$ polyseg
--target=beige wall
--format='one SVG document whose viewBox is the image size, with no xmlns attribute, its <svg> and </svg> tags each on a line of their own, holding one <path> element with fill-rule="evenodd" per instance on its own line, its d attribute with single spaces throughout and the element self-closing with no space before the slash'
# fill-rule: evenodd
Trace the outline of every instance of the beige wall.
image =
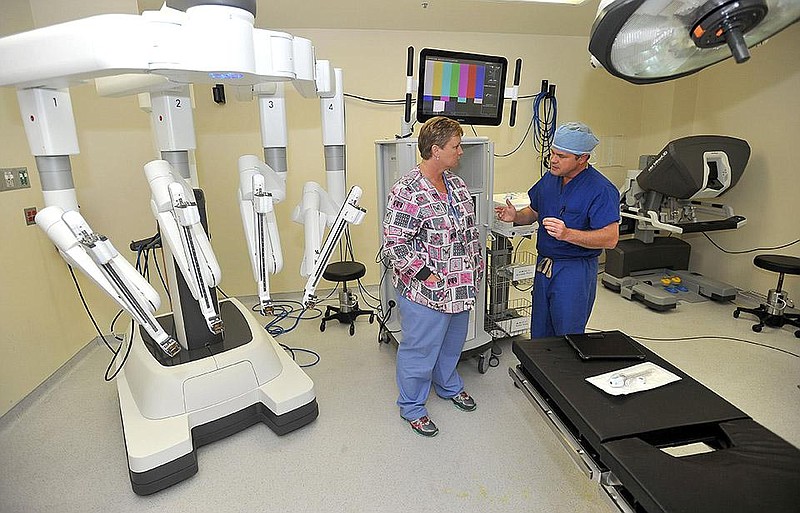
<svg viewBox="0 0 800 513">
<path fill-rule="evenodd" d="M 748 241 L 779 242 L 788 238 L 788 230 L 773 229 L 756 206 L 764 194 L 777 194 L 785 210 L 788 197 L 778 176 L 792 176 L 788 154 L 777 150 L 789 147 L 798 128 L 785 109 L 790 90 L 797 90 L 797 69 L 788 81 L 776 61 L 789 62 L 798 41 L 798 28 L 757 51 L 747 68 L 727 66 L 672 83 L 647 87 L 636 87 L 587 66 L 586 37 L 388 31 L 286 30 L 314 41 L 318 59 L 329 59 L 344 70 L 345 92 L 383 100 L 404 97 L 406 47 L 412 45 L 418 50 L 426 46 L 503 55 L 524 60 L 521 93 L 536 93 L 543 78 L 557 85 L 559 121 L 582 119 L 602 136 L 622 136 L 623 165 L 603 170 L 619 184 L 626 169 L 635 167 L 640 153 L 658 151 L 670 138 L 697 130 L 719 131 L 728 126 L 738 127 L 735 134 L 751 141 L 758 173 L 748 168 L 748 180 L 730 196 L 752 220 Z M 15 242 L 0 249 L 3 325 L 0 335 L 0 415 L 7 411 L 95 336 L 63 263 L 39 229 L 23 226 L 22 207 L 42 204 L 38 177 L 32 172 L 32 189 L 3 193 L 0 211 L 3 239 Z M 73 170 L 82 211 L 95 230 L 109 236 L 121 252 L 133 260 L 127 242 L 153 234 L 156 226 L 148 207 L 149 192 L 142 176 L 142 165 L 155 156 L 147 115 L 138 109 L 135 98 L 98 98 L 90 86 L 79 86 L 72 93 L 81 150 L 73 159 Z M 221 287 L 228 295 L 252 294 L 256 290 L 250 275 L 236 197 L 236 160 L 243 153 L 262 154 L 256 102 L 236 103 L 231 93 L 225 106 L 213 104 L 209 86 L 195 88 L 198 174 L 207 197 L 212 241 L 223 272 Z M 285 260 L 284 271 L 271 279 L 273 291 L 301 291 L 304 281 L 297 272 L 302 250 L 302 227 L 290 221 L 291 209 L 298 203 L 304 182 L 312 180 L 325 184 L 318 101 L 304 99 L 288 88 L 289 172 L 286 200 L 277 207 Z M 362 203 L 369 213 L 363 224 L 352 228 L 356 258 L 369 265 L 365 283 L 378 283 L 379 269 L 373 262 L 378 248 L 374 141 L 399 133 L 402 106 L 377 106 L 347 98 L 348 182 L 366 190 Z M 13 90 L 3 88 L 0 92 L 1 165 L 35 167 L 27 147 Z M 539 175 L 529 139 L 516 155 L 495 161 L 495 192 L 523 190 Z M 495 141 L 497 154 L 508 152 L 518 144 L 530 118 L 532 101 L 520 102 L 516 127 L 476 127 L 478 133 Z M 80 281 L 102 330 L 106 331 L 116 308 L 81 276 Z M 779 89 L 743 85 L 738 78 L 728 85 L 739 93 L 720 96 L 716 82 L 728 76 L 746 75 L 755 68 L 762 72 L 764 84 L 779 83 Z M 771 115 L 751 124 L 752 110 L 766 108 L 785 125 L 794 123 L 794 130 L 777 131 L 773 138 L 758 135 Z M 720 278 L 748 287 L 762 284 L 743 275 L 756 273 L 744 263 Z M 701 241 L 692 260 L 707 268 L 705 259 L 720 258 Z M 770 189 L 755 187 L 765 172 L 772 176 Z M 698 118 L 721 110 L 710 125 L 699 124 Z M 736 234 L 727 239 L 716 235 L 721 243 L 739 244 Z M 780 205 L 773 205 L 770 220 L 780 211 Z M 767 153 L 755 144 L 770 147 Z M 735 257 L 747 264 L 749 257 Z"/>
</svg>

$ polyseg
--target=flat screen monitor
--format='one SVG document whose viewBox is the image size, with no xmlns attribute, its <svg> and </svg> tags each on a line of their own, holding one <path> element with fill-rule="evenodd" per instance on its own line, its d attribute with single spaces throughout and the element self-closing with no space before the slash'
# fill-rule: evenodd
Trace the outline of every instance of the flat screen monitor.
<svg viewBox="0 0 800 513">
<path fill-rule="evenodd" d="M 503 56 L 491 56 L 426 48 L 420 52 L 419 81 L 417 99 L 417 120 L 423 122 L 435 116 L 445 116 L 466 124 L 499 126 L 502 118 L 507 60 Z"/>
</svg>

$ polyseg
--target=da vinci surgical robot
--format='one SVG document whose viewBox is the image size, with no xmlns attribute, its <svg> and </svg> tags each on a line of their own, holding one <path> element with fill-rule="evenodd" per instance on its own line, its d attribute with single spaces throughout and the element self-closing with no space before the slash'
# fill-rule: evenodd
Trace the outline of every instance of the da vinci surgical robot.
<svg viewBox="0 0 800 513">
<path fill-rule="evenodd" d="M 40 175 L 45 205 L 35 219 L 70 264 L 79 268 L 119 304 L 141 328 L 132 330 L 127 357 L 116 378 L 132 489 L 143 496 L 173 485 L 197 472 L 196 448 L 262 421 L 280 436 L 313 421 L 319 415 L 312 381 L 259 324 L 251 312 L 236 300 L 217 301 L 215 289 L 220 279 L 220 270 L 203 225 L 202 205 L 177 163 L 158 159 L 144 166 L 151 193 L 151 206 L 159 226 L 172 296 L 173 313 L 155 317 L 161 299 L 149 283 L 119 254 L 107 237 L 94 232 L 79 212 L 69 156 L 79 152 L 68 86 L 92 79 L 130 73 L 160 78 L 165 90 L 178 84 L 213 83 L 252 86 L 260 98 L 282 93 L 282 82 L 291 81 L 304 97 L 322 96 L 324 113 L 342 108 L 341 71 L 327 73 L 327 64 L 315 60 L 311 41 L 284 33 L 254 29 L 255 0 L 197 0 L 183 12 L 167 7 L 140 15 L 101 15 L 0 38 L 0 86 L 16 86 L 25 130 Z M 285 175 L 251 155 L 240 160 L 240 205 L 262 312 L 270 309 L 268 274 L 279 271 L 282 262 L 272 206 L 285 195 Z M 347 194 L 329 195 L 319 185 L 310 185 L 299 209 L 306 224 L 305 306 L 315 304 L 314 290 L 335 244 L 348 223 L 360 223 L 365 213 L 358 205 L 362 190 L 355 186 Z M 335 136 L 324 136 L 327 163 L 330 143 L 343 162 L 343 114 L 323 124 L 342 120 Z M 328 168 L 328 188 L 344 192 L 344 173 Z M 161 107 L 165 115 L 181 116 L 168 93 Z M 326 224 L 332 226 L 324 245 L 321 238 Z M 276 153 L 265 144 L 265 155 Z M 271 119 L 262 112 L 262 125 Z"/>
</svg>

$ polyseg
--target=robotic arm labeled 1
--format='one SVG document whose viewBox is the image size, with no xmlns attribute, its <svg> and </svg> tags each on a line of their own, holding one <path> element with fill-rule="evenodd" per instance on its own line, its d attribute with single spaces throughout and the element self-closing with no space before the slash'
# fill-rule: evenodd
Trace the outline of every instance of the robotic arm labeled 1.
<svg viewBox="0 0 800 513">
<path fill-rule="evenodd" d="M 151 285 L 117 251 L 109 240 L 104 236 L 93 232 L 82 216 L 76 211 L 65 211 L 56 205 L 45 208 L 36 215 L 36 223 L 54 243 L 65 260 L 82 271 L 119 304 L 137 323 L 141 325 L 165 353 L 171 357 L 176 355 L 180 350 L 178 343 L 164 331 L 153 315 L 160 306 L 160 298 Z"/>
</svg>

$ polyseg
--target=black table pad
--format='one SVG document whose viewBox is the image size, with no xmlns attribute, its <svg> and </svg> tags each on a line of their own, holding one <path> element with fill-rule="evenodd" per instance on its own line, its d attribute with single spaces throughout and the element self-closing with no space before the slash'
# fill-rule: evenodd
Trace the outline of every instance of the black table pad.
<svg viewBox="0 0 800 513">
<path fill-rule="evenodd" d="M 681 377 L 680 381 L 655 389 L 624 396 L 610 396 L 584 380 L 588 377 L 624 368 L 636 363 L 628 361 L 582 361 L 563 337 L 514 342 L 513 350 L 528 377 L 566 421 L 597 458 L 596 462 L 613 473 L 643 511 L 650 513 L 723 513 L 800 512 L 800 450 L 779 437 L 692 378 L 637 342 L 648 360 Z M 677 458 L 664 452 L 659 447 L 691 442 L 699 440 L 711 442 L 717 450 Z"/>
<path fill-rule="evenodd" d="M 526 371 L 551 399 L 595 450 L 599 452 L 601 442 L 653 432 L 673 431 L 684 432 L 691 427 L 738 419 L 749 418 L 746 414 L 665 360 L 637 342 L 638 347 L 647 355 L 645 359 L 681 377 L 679 381 L 655 389 L 622 396 L 612 396 L 587 382 L 585 378 L 625 368 L 641 362 L 621 361 L 582 361 L 563 336 L 540 339 L 515 341 L 512 349 Z"/>
<path fill-rule="evenodd" d="M 772 512 L 797 513 L 800 509 L 800 450 L 749 418 L 720 423 L 718 427 L 727 443 L 727 448 L 675 458 L 637 437 L 616 440 L 603 443 L 604 462 L 648 513 L 753 513 Z"/>
</svg>

